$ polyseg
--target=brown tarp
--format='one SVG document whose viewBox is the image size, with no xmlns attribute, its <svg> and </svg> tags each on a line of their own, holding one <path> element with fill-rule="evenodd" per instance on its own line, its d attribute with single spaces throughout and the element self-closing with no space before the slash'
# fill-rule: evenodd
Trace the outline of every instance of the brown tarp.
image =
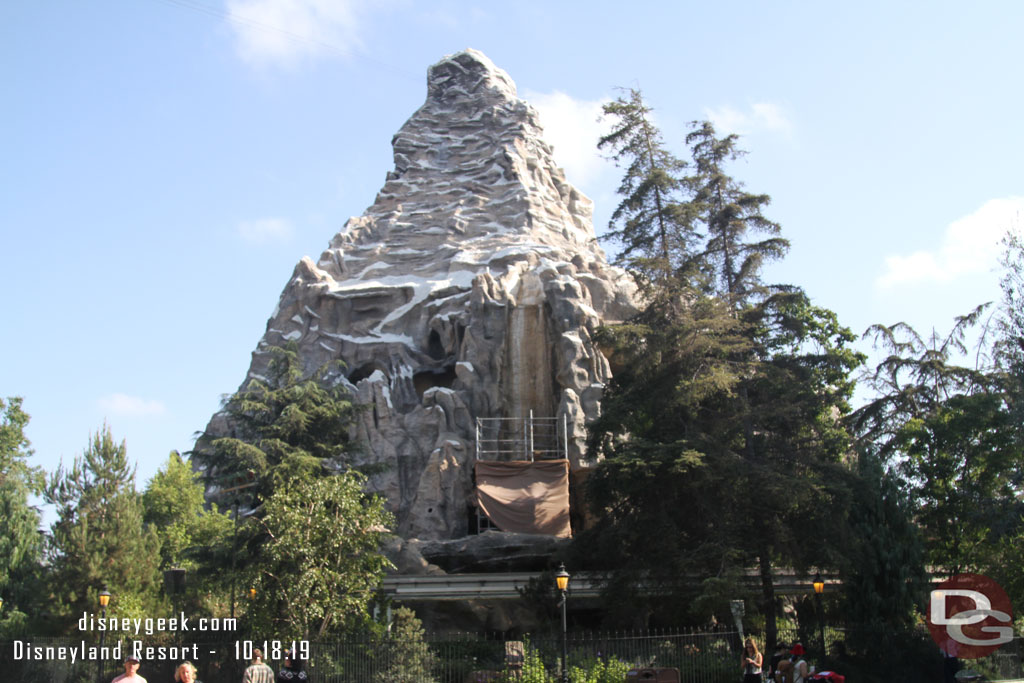
<svg viewBox="0 0 1024 683">
<path fill-rule="evenodd" d="M 533 462 L 519 461 L 504 462 L 476 461 L 475 468 L 478 505 L 492 522 L 502 531 L 571 537 L 569 509 L 569 472 L 567 460 Z"/>
</svg>

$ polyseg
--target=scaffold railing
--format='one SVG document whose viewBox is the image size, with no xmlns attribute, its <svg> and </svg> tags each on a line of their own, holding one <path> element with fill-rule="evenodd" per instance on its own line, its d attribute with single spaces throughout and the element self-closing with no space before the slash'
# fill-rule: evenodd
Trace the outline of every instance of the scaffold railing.
<svg viewBox="0 0 1024 683">
<path fill-rule="evenodd" d="M 531 410 L 527 417 L 514 417 L 476 418 L 476 459 L 494 461 L 524 460 L 529 461 L 563 459 L 568 459 L 568 447 L 567 440 L 568 426 L 566 416 L 541 418 L 536 417 Z"/>
</svg>

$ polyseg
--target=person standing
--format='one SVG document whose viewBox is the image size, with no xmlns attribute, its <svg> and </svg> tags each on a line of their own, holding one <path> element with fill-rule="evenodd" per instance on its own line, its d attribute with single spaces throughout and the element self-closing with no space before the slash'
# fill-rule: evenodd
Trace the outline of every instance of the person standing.
<svg viewBox="0 0 1024 683">
<path fill-rule="evenodd" d="M 263 662 L 263 652 L 259 649 L 254 649 L 252 662 L 250 666 L 246 668 L 242 683 L 274 683 L 274 672 L 268 665 Z"/>
<path fill-rule="evenodd" d="M 741 662 L 744 674 L 744 683 L 762 683 L 762 672 L 763 656 L 758 650 L 756 642 L 752 637 L 748 637 L 745 642 Z"/>
<path fill-rule="evenodd" d="M 175 671 L 174 679 L 175 683 L 202 683 L 197 678 L 197 670 L 193 664 L 189 661 L 185 661 L 178 665 Z"/>
<path fill-rule="evenodd" d="M 125 673 L 114 678 L 111 683 L 147 683 L 146 679 L 137 673 L 141 663 L 139 659 L 133 655 L 128 655 L 124 661 Z"/>
<path fill-rule="evenodd" d="M 791 659 L 793 666 L 793 675 L 792 679 L 793 683 L 804 683 L 812 673 L 807 662 L 804 658 L 805 650 L 801 643 L 795 643 L 791 651 L 792 656 Z"/>
<path fill-rule="evenodd" d="M 945 646 L 941 648 L 943 656 L 943 663 L 944 679 L 945 683 L 957 683 L 956 674 L 960 669 L 960 665 L 958 657 L 959 645 L 951 638 L 947 638 Z"/>
<path fill-rule="evenodd" d="M 774 653 L 771 657 L 768 665 L 764 672 L 764 678 L 771 681 L 775 681 L 778 667 L 780 662 L 787 659 L 789 648 L 787 644 L 783 641 L 779 641 L 776 646 Z"/>
<path fill-rule="evenodd" d="M 285 654 L 284 666 L 277 676 L 277 683 L 307 683 L 309 679 L 306 672 L 303 669 L 303 663 L 301 659 L 297 659 L 294 653 L 290 651 Z"/>
</svg>

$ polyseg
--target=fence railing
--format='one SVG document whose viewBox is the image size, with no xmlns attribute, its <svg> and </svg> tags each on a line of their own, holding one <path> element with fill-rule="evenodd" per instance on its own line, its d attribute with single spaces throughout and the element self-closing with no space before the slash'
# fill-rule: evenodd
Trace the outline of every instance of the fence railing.
<svg viewBox="0 0 1024 683">
<path fill-rule="evenodd" d="M 442 636 L 427 636 L 423 642 L 407 641 L 385 637 L 349 637 L 326 642 L 309 642 L 309 670 L 316 683 L 479 683 L 517 680 L 509 670 L 507 655 L 509 641 L 519 641 L 531 666 L 530 683 L 557 682 L 562 649 L 560 634 L 539 634 L 512 639 L 496 633 Z M 682 681 L 689 683 L 735 683 L 740 677 L 741 634 L 733 629 L 711 630 L 677 630 L 597 633 L 572 631 L 567 636 L 569 666 L 591 671 L 598 662 L 619 662 L 630 667 L 668 667 L 679 669 Z M 107 683 L 122 670 L 120 661 L 72 660 L 71 648 L 82 648 L 81 638 L 39 638 L 27 640 L 0 642 L 0 667 L 4 680 L 22 683 Z M 247 665 L 247 641 L 232 640 L 189 644 L 187 651 L 162 643 L 166 649 L 144 659 L 139 673 L 154 683 L 173 680 L 174 667 L 185 658 L 194 662 L 204 683 L 238 683 Z M 1024 679 L 1024 646 L 1018 638 L 983 660 L 970 660 L 969 666 L 983 673 L 989 681 Z M 813 661 L 820 661 L 820 632 L 782 628 L 777 638 L 786 642 L 803 641 Z M 824 630 L 827 653 L 833 657 L 844 647 L 848 635 L 844 630 L 830 627 Z M 278 669 L 281 650 L 268 647 L 268 664 Z M 761 634 L 753 633 L 763 647 Z"/>
</svg>

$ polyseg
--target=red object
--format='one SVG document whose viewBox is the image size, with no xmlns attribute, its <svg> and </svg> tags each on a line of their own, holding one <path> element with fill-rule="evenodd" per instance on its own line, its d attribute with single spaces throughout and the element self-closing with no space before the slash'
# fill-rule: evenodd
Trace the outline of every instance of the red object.
<svg viewBox="0 0 1024 683">
<path fill-rule="evenodd" d="M 791 650 L 791 654 L 797 656 L 801 656 L 805 654 L 805 650 L 801 643 L 796 643 Z"/>
<path fill-rule="evenodd" d="M 808 681 L 827 681 L 831 683 L 845 683 L 845 677 L 837 673 L 829 671 L 822 671 L 808 677 Z"/>
</svg>

